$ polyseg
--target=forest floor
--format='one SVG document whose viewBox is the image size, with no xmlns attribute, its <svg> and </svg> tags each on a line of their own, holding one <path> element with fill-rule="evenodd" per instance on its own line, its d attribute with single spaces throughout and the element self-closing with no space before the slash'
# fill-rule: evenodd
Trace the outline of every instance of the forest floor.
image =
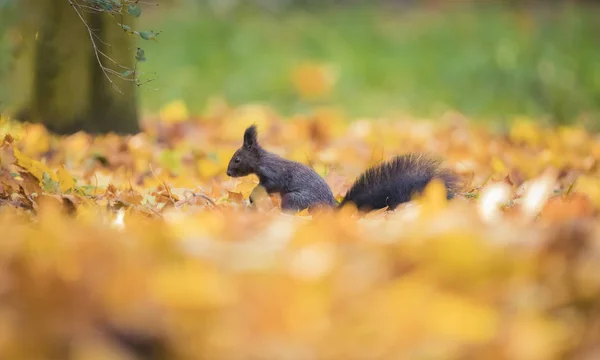
<svg viewBox="0 0 600 360">
<path fill-rule="evenodd" d="M 413 359 L 468 359 L 472 358 L 531 359 L 591 358 L 598 354 L 600 277 L 600 138 L 578 126 L 544 128 L 531 118 L 515 118 L 506 133 L 492 132 L 453 112 L 427 123 L 414 118 L 349 119 L 329 109 L 285 119 L 270 108 L 252 105 L 233 107 L 218 102 L 199 115 L 191 115 L 181 102 L 173 102 L 152 118 L 145 119 L 143 132 L 134 136 L 92 136 L 82 133 L 57 138 L 38 124 L 20 124 L 4 118 L 0 121 L 0 232 L 0 352 L 4 358 L 64 358 L 67 351 L 76 358 L 129 359 L 155 351 L 157 359 L 190 359 L 212 354 L 213 358 L 344 359 L 403 357 Z M 466 182 L 458 198 L 447 202 L 444 189 L 433 182 L 422 195 L 395 210 L 361 214 L 352 209 L 285 215 L 280 212 L 276 195 L 249 207 L 248 196 L 258 181 L 252 176 L 232 180 L 226 174 L 227 161 L 241 144 L 243 131 L 249 124 L 257 124 L 261 144 L 269 150 L 310 165 L 324 177 L 338 199 L 365 167 L 397 154 L 421 150 L 439 157 Z"/>
</svg>

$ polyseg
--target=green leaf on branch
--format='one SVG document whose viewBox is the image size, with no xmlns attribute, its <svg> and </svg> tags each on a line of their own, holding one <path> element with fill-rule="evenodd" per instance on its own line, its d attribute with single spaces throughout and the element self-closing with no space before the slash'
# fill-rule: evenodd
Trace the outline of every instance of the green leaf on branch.
<svg viewBox="0 0 600 360">
<path fill-rule="evenodd" d="M 127 78 L 131 76 L 134 72 L 133 70 L 126 70 L 121 73 L 121 75 L 122 77 Z"/>
<path fill-rule="evenodd" d="M 127 10 L 129 14 L 136 17 L 136 18 L 140 16 L 142 11 L 141 8 L 136 5 L 129 5 L 128 10 Z"/>
<path fill-rule="evenodd" d="M 95 2 L 100 8 L 104 9 L 102 10 L 110 11 L 113 9 L 113 5 L 110 1 L 106 0 L 98 0 Z"/>
<path fill-rule="evenodd" d="M 145 53 L 143 49 L 139 48 L 137 48 L 136 55 L 136 57 L 135 57 L 137 61 L 142 62 L 146 61 L 148 59 L 145 57 Z"/>
<path fill-rule="evenodd" d="M 140 31 L 139 33 L 140 37 L 146 40 L 156 40 L 156 36 L 159 34 L 152 31 Z"/>
<path fill-rule="evenodd" d="M 123 24 L 118 24 L 127 32 L 128 32 L 132 33 L 133 31 L 130 26 Z"/>
</svg>

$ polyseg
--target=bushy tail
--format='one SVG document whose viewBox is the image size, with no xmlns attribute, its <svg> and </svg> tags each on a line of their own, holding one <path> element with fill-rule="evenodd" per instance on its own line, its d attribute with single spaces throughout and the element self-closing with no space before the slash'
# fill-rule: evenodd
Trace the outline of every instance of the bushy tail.
<svg viewBox="0 0 600 360">
<path fill-rule="evenodd" d="M 440 161 L 429 157 L 423 154 L 410 153 L 405 155 L 397 156 L 392 159 L 372 167 L 359 176 L 345 196 L 339 206 L 341 207 L 350 202 L 354 203 L 359 210 L 368 211 L 383 208 L 387 206 L 392 210 L 400 204 L 411 200 L 414 194 L 422 192 L 431 180 L 435 178 L 442 180 L 446 186 L 448 199 L 453 198 L 460 185 L 460 179 L 450 171 L 440 167 Z"/>
</svg>

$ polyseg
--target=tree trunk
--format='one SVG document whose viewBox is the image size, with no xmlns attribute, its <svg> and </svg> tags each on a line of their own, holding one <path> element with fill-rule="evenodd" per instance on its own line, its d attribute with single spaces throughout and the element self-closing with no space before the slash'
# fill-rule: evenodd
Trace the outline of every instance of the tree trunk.
<svg viewBox="0 0 600 360">
<path fill-rule="evenodd" d="M 50 130 L 63 135 L 83 130 L 92 133 L 135 133 L 139 131 L 137 116 L 135 83 L 112 77 L 114 84 L 121 92 L 116 91 L 106 77 L 97 60 L 89 33 L 84 24 L 67 0 L 21 0 L 22 19 L 21 30 L 23 37 L 22 47 L 13 72 L 15 77 L 12 102 L 18 105 L 17 120 L 43 123 Z M 113 18 L 104 14 L 82 14 L 88 24 L 95 32 L 101 40 L 95 39 L 96 47 L 118 63 L 129 68 L 133 67 L 135 52 L 132 38 L 121 29 Z M 118 67 L 106 59 L 101 58 L 105 65 L 119 72 Z"/>
</svg>

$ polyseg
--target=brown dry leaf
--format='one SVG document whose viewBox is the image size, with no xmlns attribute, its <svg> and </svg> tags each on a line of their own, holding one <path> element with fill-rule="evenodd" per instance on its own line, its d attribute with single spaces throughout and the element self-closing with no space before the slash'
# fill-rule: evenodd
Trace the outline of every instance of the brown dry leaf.
<svg viewBox="0 0 600 360">
<path fill-rule="evenodd" d="M 540 214 L 540 219 L 555 223 L 565 221 L 569 221 L 580 218 L 585 218 L 594 215 L 594 207 L 588 196 L 580 193 L 572 193 L 565 197 L 557 196 L 549 199 L 543 208 Z"/>
<path fill-rule="evenodd" d="M 4 192 L 8 194 L 8 193 L 16 191 L 18 191 L 19 186 L 19 182 L 13 177 L 9 171 L 4 168 L 0 168 L 0 183 L 3 184 L 4 188 Z"/>
<path fill-rule="evenodd" d="M 105 197 L 109 199 L 113 199 L 117 197 L 118 190 L 117 189 L 115 185 L 109 183 L 106 189 L 105 193 Z"/>
<path fill-rule="evenodd" d="M 17 161 L 16 157 L 14 156 L 14 152 L 10 142 L 8 142 L 12 140 L 6 140 L 6 137 L 0 149 L 0 165 L 5 166 L 5 167 L 9 166 Z"/>
<path fill-rule="evenodd" d="M 244 199 L 243 194 L 241 193 L 228 191 L 228 198 L 229 200 L 234 202 L 241 203 Z"/>
<path fill-rule="evenodd" d="M 136 191 L 132 189 L 128 189 L 119 193 L 118 199 L 132 205 L 140 205 L 143 199 L 142 195 L 140 194 Z"/>
<path fill-rule="evenodd" d="M 29 195 L 36 193 L 37 194 L 42 194 L 43 190 L 40 186 L 40 183 L 38 179 L 30 173 L 23 171 L 19 171 L 19 175 L 22 179 L 20 185 L 25 191 Z"/>
</svg>

